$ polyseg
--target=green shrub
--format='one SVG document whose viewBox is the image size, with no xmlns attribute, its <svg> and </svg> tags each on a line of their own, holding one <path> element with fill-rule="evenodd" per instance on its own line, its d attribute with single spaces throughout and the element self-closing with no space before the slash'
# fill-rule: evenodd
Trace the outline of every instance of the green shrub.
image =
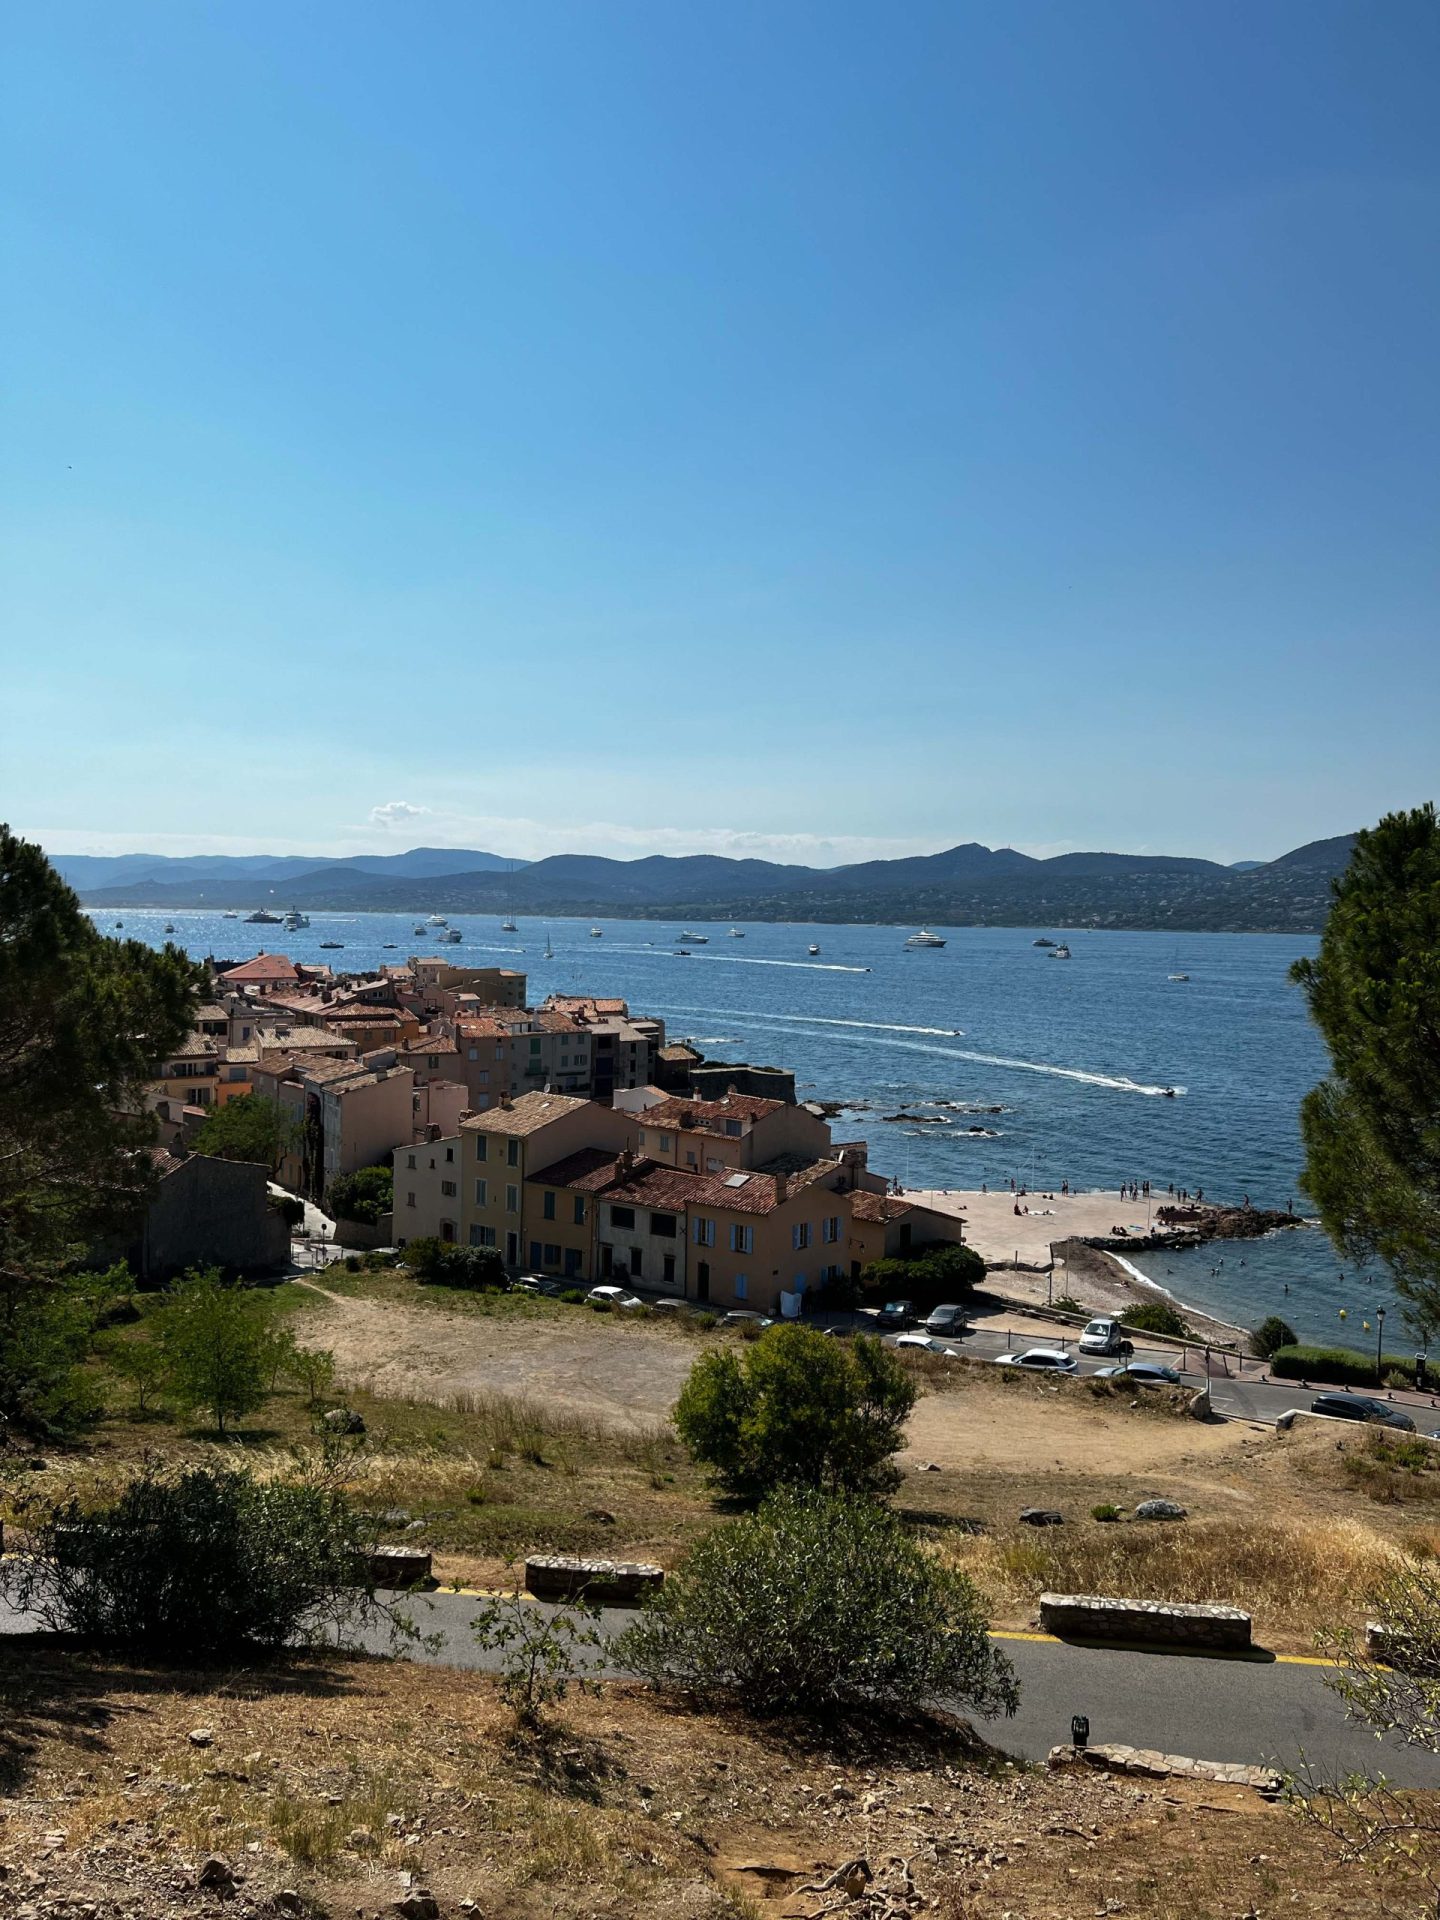
<svg viewBox="0 0 1440 1920">
<path fill-rule="evenodd" d="M 346 1255 L 343 1263 L 346 1271 L 353 1274 L 362 1272 L 362 1261 L 358 1254 L 351 1253 Z"/>
<path fill-rule="evenodd" d="M 503 1286 L 505 1273 L 503 1260 L 497 1250 L 458 1246 L 435 1238 L 423 1236 L 407 1244 L 401 1257 L 406 1267 L 413 1271 L 421 1282 L 478 1290 L 498 1290 Z"/>
<path fill-rule="evenodd" d="M 1270 1357 L 1270 1371 L 1278 1378 L 1312 1380 L 1327 1384 L 1376 1385 L 1376 1357 L 1352 1349 L 1289 1345 L 1275 1351 Z M 1413 1368 L 1403 1357 L 1386 1354 L 1382 1360 L 1382 1371 L 1394 1370 L 1404 1376 L 1405 1384 L 1409 1385 L 1413 1377 Z"/>
<path fill-rule="evenodd" d="M 358 1522 L 337 1489 L 322 1482 L 256 1482 L 247 1472 L 220 1466 L 195 1466 L 172 1477 L 149 1464 L 111 1506 L 88 1512 L 76 1501 L 25 1512 L 32 1553 L 5 1565 L 7 1595 L 56 1630 L 77 1635 L 86 1645 L 124 1645 L 151 1649 L 168 1660 L 224 1658 L 320 1638 L 344 1614 L 365 1605 L 352 1586 L 363 1545 Z"/>
<path fill-rule="evenodd" d="M 393 1172 L 389 1166 L 373 1166 L 359 1169 L 334 1181 L 327 1195 L 330 1210 L 335 1216 L 369 1226 L 376 1226 L 382 1217 L 393 1210 Z"/>
<path fill-rule="evenodd" d="M 603 1647 L 597 1610 L 578 1602 L 541 1609 L 509 1595 L 483 1601 L 471 1621 L 471 1631 L 480 1647 L 500 1656 L 498 1691 L 519 1725 L 533 1730 L 541 1726 L 545 1710 L 563 1701 L 572 1686 L 579 1690 L 599 1691 L 586 1674 L 590 1654 Z"/>
<path fill-rule="evenodd" d="M 1287 1322 L 1278 1316 L 1273 1315 L 1266 1318 L 1251 1334 L 1251 1350 L 1259 1358 L 1268 1359 L 1280 1348 L 1294 1346 L 1297 1341 L 1297 1335 Z"/>
<path fill-rule="evenodd" d="M 1091 1510 L 1091 1517 L 1098 1522 L 1114 1522 L 1120 1520 L 1122 1509 L 1110 1501 L 1094 1505 Z"/>
<path fill-rule="evenodd" d="M 1053 1301 L 1053 1308 L 1061 1312 L 1089 1317 L 1089 1310 L 1083 1306 L 1071 1296 L 1067 1294 Z"/>
<path fill-rule="evenodd" d="M 928 1242 L 916 1247 L 906 1256 L 879 1260 L 864 1268 L 859 1280 L 865 1302 L 882 1305 L 891 1298 L 910 1298 L 923 1314 L 939 1304 L 963 1302 L 984 1280 L 985 1260 L 973 1249 L 955 1242 Z"/>
<path fill-rule="evenodd" d="M 756 1500 L 778 1485 L 791 1484 L 852 1493 L 882 1491 L 899 1481 L 892 1457 L 903 1444 L 903 1430 L 918 1390 L 895 1353 L 871 1337 L 840 1344 L 812 1328 L 792 1324 L 763 1330 L 743 1357 L 732 1348 L 707 1353 L 695 1363 L 677 1401 L 673 1419 L 683 1442 L 729 1494 Z"/>
<path fill-rule="evenodd" d="M 699 1332 L 712 1332 L 718 1325 L 718 1315 L 708 1312 L 700 1312 L 693 1316 L 694 1325 Z"/>
<path fill-rule="evenodd" d="M 305 1215 L 305 1206 L 302 1200 L 289 1194 L 271 1195 L 269 1202 L 270 1207 L 292 1228 L 302 1225 Z"/>
<path fill-rule="evenodd" d="M 567 1288 L 561 1292 L 558 1298 L 563 1304 L 580 1305 L 585 1304 L 587 1296 L 583 1289 L 573 1288 Z"/>
<path fill-rule="evenodd" d="M 104 1410 L 94 1386 L 80 1367 L 89 1352 L 95 1321 L 94 1295 L 80 1282 L 62 1282 L 50 1288 L 25 1288 L 0 1294 L 0 1436 L 9 1422 L 18 1429 L 48 1438 L 71 1437 Z"/>
<path fill-rule="evenodd" d="M 215 1269 L 191 1273 L 168 1292 L 165 1305 L 150 1315 L 150 1326 L 168 1362 L 171 1383 L 179 1401 L 193 1411 L 210 1410 L 221 1433 L 229 1423 L 258 1408 L 265 1398 L 267 1372 L 274 1358 L 269 1298 L 223 1281 Z"/>
<path fill-rule="evenodd" d="M 1157 1301 L 1141 1303 L 1127 1308 L 1121 1316 L 1121 1324 L 1128 1329 L 1183 1339 L 1191 1336 L 1191 1329 L 1180 1313 L 1168 1303 Z"/>
<path fill-rule="evenodd" d="M 1010 1663 L 990 1642 L 977 1593 L 967 1578 L 927 1554 L 889 1510 L 864 1498 L 839 1498 L 789 1489 L 773 1494 L 756 1513 L 718 1526 L 700 1541 L 613 1650 L 616 1664 L 653 1681 L 735 1701 L 754 1714 L 792 1712 L 823 1716 L 852 1708 L 909 1713 L 944 1700 L 988 1715 L 1014 1712 L 1019 1692 Z"/>
</svg>

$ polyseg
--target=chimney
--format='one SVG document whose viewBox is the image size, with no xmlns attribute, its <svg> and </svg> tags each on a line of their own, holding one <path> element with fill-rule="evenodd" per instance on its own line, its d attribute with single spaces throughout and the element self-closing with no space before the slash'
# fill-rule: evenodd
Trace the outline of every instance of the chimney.
<svg viewBox="0 0 1440 1920">
<path fill-rule="evenodd" d="M 783 1171 L 777 1171 L 773 1176 L 775 1192 L 775 1201 L 778 1206 L 786 1201 L 788 1194 L 788 1174 Z"/>
</svg>

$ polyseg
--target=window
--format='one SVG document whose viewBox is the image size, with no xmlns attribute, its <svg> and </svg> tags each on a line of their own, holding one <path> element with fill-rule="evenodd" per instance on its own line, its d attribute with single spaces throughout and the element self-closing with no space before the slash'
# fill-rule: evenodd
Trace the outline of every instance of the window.
<svg viewBox="0 0 1440 1920">
<path fill-rule="evenodd" d="M 716 1240 L 715 1221 L 697 1216 L 694 1222 L 694 1241 L 697 1246 L 714 1247 Z"/>
<path fill-rule="evenodd" d="M 538 1268 L 543 1265 L 543 1248 L 541 1242 L 533 1241 L 529 1243 L 530 1264 L 532 1268 Z"/>
<path fill-rule="evenodd" d="M 488 1188 L 486 1179 L 476 1178 L 475 1183 L 475 1205 L 483 1207 L 488 1204 L 487 1198 Z"/>
<path fill-rule="evenodd" d="M 468 1059 L 471 1061 L 478 1061 L 479 1056 L 478 1047 L 471 1045 L 468 1050 Z"/>
<path fill-rule="evenodd" d="M 740 1121 L 732 1119 L 726 1119 L 724 1126 L 725 1134 L 729 1137 L 739 1137 L 742 1132 L 742 1125 Z"/>
<path fill-rule="evenodd" d="M 454 1148 L 447 1146 L 445 1156 L 447 1163 L 453 1163 L 454 1159 Z"/>
<path fill-rule="evenodd" d="M 485 1134 L 477 1133 L 475 1136 L 476 1158 L 478 1162 L 485 1162 L 488 1157 L 488 1143 Z"/>
<path fill-rule="evenodd" d="M 441 1185 L 441 1192 L 443 1197 L 455 1197 L 457 1194 L 457 1183 L 452 1180 L 442 1180 Z"/>
<path fill-rule="evenodd" d="M 426 1056 L 426 1060 L 427 1068 L 433 1070 L 438 1069 L 439 1063 L 439 1055 L 431 1054 Z"/>
<path fill-rule="evenodd" d="M 519 1191 L 516 1185 L 511 1184 L 506 1186 L 506 1211 L 514 1213 L 519 1211 L 518 1195 Z"/>
<path fill-rule="evenodd" d="M 811 1234 L 809 1222 L 799 1222 L 792 1227 L 792 1250 L 803 1250 L 809 1246 Z"/>
<path fill-rule="evenodd" d="M 583 1196 L 576 1195 L 573 1202 L 573 1216 L 575 1224 L 582 1226 L 585 1222 L 585 1202 Z"/>
<path fill-rule="evenodd" d="M 659 1150 L 665 1152 L 671 1149 L 673 1143 L 671 1134 L 661 1132 L 658 1137 Z"/>
<path fill-rule="evenodd" d="M 839 1216 L 829 1216 L 823 1221 L 822 1235 L 825 1242 L 834 1243 L 840 1239 L 840 1230 L 841 1222 Z"/>
<path fill-rule="evenodd" d="M 544 1259 L 543 1264 L 550 1267 L 559 1267 L 561 1259 L 561 1250 L 558 1244 L 547 1243 L 544 1248 Z"/>
<path fill-rule="evenodd" d="M 676 1216 L 667 1213 L 651 1212 L 649 1222 L 651 1234 L 660 1237 L 676 1238 L 677 1230 Z"/>
<path fill-rule="evenodd" d="M 629 1207 L 612 1205 L 610 1209 L 610 1217 L 612 1226 L 619 1229 L 633 1230 L 635 1222 L 634 1210 Z"/>
<path fill-rule="evenodd" d="M 507 1142 L 507 1164 L 512 1167 L 518 1167 L 520 1156 L 520 1143 L 518 1139 L 512 1137 Z"/>
<path fill-rule="evenodd" d="M 731 1252 L 749 1255 L 753 1252 L 753 1228 L 748 1225 L 732 1224 L 729 1231 L 729 1243 Z"/>
<path fill-rule="evenodd" d="M 416 1170 L 416 1155 L 412 1153 L 407 1155 L 407 1168 L 410 1170 Z"/>
<path fill-rule="evenodd" d="M 695 1151 L 687 1149 L 685 1156 L 687 1166 L 694 1168 L 697 1166 L 697 1159 Z"/>
<path fill-rule="evenodd" d="M 553 1221 L 556 1217 L 556 1193 L 552 1190 L 547 1190 L 543 1197 L 543 1218 L 548 1221 Z"/>
<path fill-rule="evenodd" d="M 748 1277 L 743 1273 L 734 1275 L 734 1295 L 737 1300 L 743 1301 L 748 1298 Z"/>
<path fill-rule="evenodd" d="M 536 1037 L 529 1042 L 529 1050 L 532 1057 L 540 1055 L 542 1042 Z"/>
<path fill-rule="evenodd" d="M 480 1225 L 471 1225 L 469 1232 L 469 1241 L 472 1246 L 494 1248 L 496 1244 L 495 1230 L 491 1227 Z"/>
</svg>

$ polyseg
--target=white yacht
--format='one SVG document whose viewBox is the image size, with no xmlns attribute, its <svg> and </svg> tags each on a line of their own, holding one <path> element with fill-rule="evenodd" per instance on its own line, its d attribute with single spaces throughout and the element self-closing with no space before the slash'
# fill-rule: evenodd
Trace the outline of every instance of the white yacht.
<svg viewBox="0 0 1440 1920">
<path fill-rule="evenodd" d="M 460 944 L 464 936 L 459 929 L 448 929 L 440 936 L 442 943 Z"/>
<path fill-rule="evenodd" d="M 1069 960 L 1072 956 L 1068 945 L 1061 943 L 1052 948 L 1048 957 L 1052 959 Z"/>
<path fill-rule="evenodd" d="M 911 935 L 904 944 L 908 948 L 943 948 L 946 944 L 945 939 L 932 933 L 928 928 L 924 928 Z"/>
<path fill-rule="evenodd" d="M 745 935 L 744 931 L 736 927 L 732 926 L 728 931 L 728 937 L 733 938 L 739 938 L 743 939 Z"/>
<path fill-rule="evenodd" d="M 708 936 L 697 935 L 687 930 L 680 933 L 678 937 L 679 941 L 687 945 L 699 945 L 708 944 Z"/>
<path fill-rule="evenodd" d="M 428 917 L 427 924 L 432 927 L 445 927 L 448 923 L 445 917 L 437 914 L 433 914 Z"/>
<path fill-rule="evenodd" d="M 292 907 L 285 915 L 283 924 L 286 930 L 292 932 L 305 929 L 310 926 L 309 917 Z"/>
<path fill-rule="evenodd" d="M 598 926 L 592 926 L 589 930 L 589 937 L 594 938 L 602 938 L 603 934 L 602 929 Z"/>
<path fill-rule="evenodd" d="M 808 946 L 808 952 L 812 957 L 820 955 L 821 950 L 819 945 L 813 943 Z"/>
</svg>

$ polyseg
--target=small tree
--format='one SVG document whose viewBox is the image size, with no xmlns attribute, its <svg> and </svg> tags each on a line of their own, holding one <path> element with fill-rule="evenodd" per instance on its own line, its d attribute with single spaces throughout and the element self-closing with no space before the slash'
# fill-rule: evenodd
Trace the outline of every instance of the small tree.
<svg viewBox="0 0 1440 1920">
<path fill-rule="evenodd" d="M 978 1595 L 967 1577 L 945 1567 L 914 1540 L 891 1511 L 869 1500 L 788 1489 L 773 1494 L 756 1513 L 724 1524 L 703 1537 L 613 1650 L 618 1664 L 654 1682 L 733 1699 L 755 1714 L 794 1712 L 823 1716 L 854 1708 L 910 1713 L 945 1701 L 986 1714 L 1015 1711 L 1019 1690 L 1009 1661 L 991 1644 Z"/>
<path fill-rule="evenodd" d="M 303 1129 L 278 1102 L 251 1093 L 214 1107 L 196 1133 L 194 1144 L 199 1154 L 263 1165 L 274 1175 L 288 1154 L 297 1148 Z"/>
<path fill-rule="evenodd" d="M 313 1406 L 330 1393 L 335 1381 L 336 1367 L 333 1353 L 328 1350 L 295 1347 L 289 1362 L 289 1372 L 306 1393 L 309 1404 Z"/>
<path fill-rule="evenodd" d="M 382 1216 L 391 1212 L 393 1204 L 393 1172 L 389 1166 L 374 1166 L 359 1169 L 336 1180 L 329 1189 L 328 1198 L 330 1209 L 335 1216 L 370 1226 L 376 1225 Z"/>
<path fill-rule="evenodd" d="M 529 1605 L 523 1597 L 498 1597 L 484 1601 L 472 1619 L 471 1630 L 480 1649 L 500 1654 L 500 1693 L 521 1726 L 534 1730 L 541 1726 L 545 1710 L 563 1701 L 572 1686 L 580 1690 L 593 1685 L 585 1675 L 585 1651 L 602 1647 L 596 1609 L 575 1602 L 545 1609 Z"/>
<path fill-rule="evenodd" d="M 153 1410 L 170 1384 L 170 1363 L 163 1349 L 154 1339 L 141 1337 L 114 1340 L 105 1351 L 105 1358 L 111 1369 L 130 1385 L 134 1394 L 133 1413 L 142 1418 Z"/>
<path fill-rule="evenodd" d="M 272 1335 L 256 1297 L 240 1287 L 225 1284 L 216 1269 L 188 1275 L 169 1295 L 167 1303 L 151 1319 L 167 1360 L 178 1398 L 193 1410 L 209 1409 L 214 1415 L 217 1429 L 224 1433 L 227 1423 L 257 1409 L 263 1402 Z"/>
<path fill-rule="evenodd" d="M 1328 1683 L 1344 1700 L 1351 1717 L 1369 1724 L 1377 1736 L 1393 1734 L 1421 1750 L 1440 1754 L 1440 1578 L 1432 1567 L 1413 1561 L 1388 1571 L 1369 1594 L 1367 1612 L 1381 1630 L 1383 1653 L 1373 1650 L 1352 1627 L 1320 1634 L 1317 1648 L 1337 1663 Z M 1295 1803 L 1302 1817 L 1325 1834 L 1346 1861 L 1364 1863 L 1380 1871 L 1408 1868 L 1421 1874 L 1429 1884 L 1435 1914 L 1440 1917 L 1440 1817 L 1431 1804 L 1433 1796 L 1398 1793 L 1381 1782 L 1354 1775 L 1338 1782 L 1311 1775 L 1307 1775 Z"/>
<path fill-rule="evenodd" d="M 1263 1359 L 1268 1359 L 1281 1348 L 1293 1346 L 1297 1343 L 1297 1336 L 1288 1323 L 1278 1316 L 1273 1315 L 1266 1318 L 1251 1334 L 1251 1347 L 1255 1355 Z"/>
<path fill-rule="evenodd" d="M 1165 1301 L 1142 1302 L 1126 1309 L 1121 1316 L 1121 1324 L 1128 1329 L 1183 1339 L 1190 1336 L 1191 1329 L 1180 1313 Z"/>
<path fill-rule="evenodd" d="M 674 1424 L 694 1459 L 710 1468 L 718 1484 L 737 1497 L 755 1499 L 783 1484 L 857 1493 L 885 1490 L 899 1480 L 891 1458 L 903 1445 L 902 1432 L 918 1390 L 896 1355 L 872 1337 L 841 1343 L 801 1325 L 768 1329 L 741 1356 L 731 1351 L 709 1353 L 696 1362 L 677 1401 Z"/>
<path fill-rule="evenodd" d="M 368 1540 L 336 1484 L 322 1474 L 303 1480 L 256 1482 L 245 1470 L 205 1465 L 168 1476 L 151 1462 L 105 1509 L 87 1509 L 75 1500 L 56 1506 L 32 1505 L 24 1515 L 32 1553 L 0 1569 L 8 1599 L 89 1645 L 126 1645 L 154 1649 L 168 1659 L 232 1659 L 249 1649 L 274 1650 L 319 1639 L 365 1617 L 370 1596 L 361 1584 Z"/>
</svg>

